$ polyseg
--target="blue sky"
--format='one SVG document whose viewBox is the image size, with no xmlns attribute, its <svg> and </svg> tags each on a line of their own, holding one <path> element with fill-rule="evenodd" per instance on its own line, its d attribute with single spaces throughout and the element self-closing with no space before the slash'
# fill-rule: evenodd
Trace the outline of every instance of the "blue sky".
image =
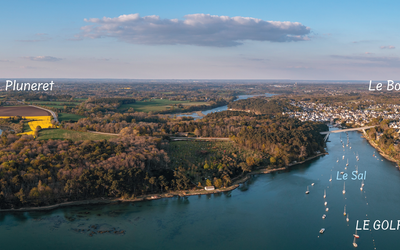
<svg viewBox="0 0 400 250">
<path fill-rule="evenodd" d="M 398 10 L 400 4 L 396 1 L 237 1 L 118 1 L 3 1 L 0 5 L 2 39 L 0 39 L 0 78 L 41 77 L 70 78 L 187 79 L 299 79 L 322 80 L 374 80 L 399 79 L 400 55 Z M 160 18 L 143 18 L 154 15 Z"/>
</svg>

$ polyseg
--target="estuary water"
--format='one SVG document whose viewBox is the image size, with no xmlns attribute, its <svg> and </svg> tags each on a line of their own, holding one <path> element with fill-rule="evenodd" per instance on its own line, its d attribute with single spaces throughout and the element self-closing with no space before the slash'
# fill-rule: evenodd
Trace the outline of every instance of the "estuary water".
<svg viewBox="0 0 400 250">
<path fill-rule="evenodd" d="M 226 105 L 224 106 L 222 106 L 207 110 L 201 112 L 205 115 L 212 113 L 224 111 L 228 109 L 228 106 Z M 239 95 L 237 99 L 234 101 L 251 98 L 257 96 L 263 96 L 270 97 L 274 95 L 275 94 L 266 93 L 263 95 Z M 203 116 L 199 116 L 195 111 L 194 113 L 188 114 L 181 114 L 176 116 L 185 116 L 192 117 L 196 119 L 201 119 L 202 117 Z"/>
<path fill-rule="evenodd" d="M 70 207 L 44 212 L 0 213 L 0 249 L 39 249 L 193 249 L 197 250 L 212 249 L 308 249 L 353 249 L 352 242 L 357 220 L 369 219 L 371 231 L 359 231 L 358 249 L 396 249 L 400 242 L 400 230 L 373 230 L 372 225 L 375 220 L 393 220 L 394 229 L 400 216 L 400 173 L 395 164 L 384 159 L 378 153 L 373 156 L 375 149 L 357 132 L 349 132 L 349 146 L 346 148 L 346 133 L 332 134 L 326 148 L 329 154 L 315 159 L 304 164 L 295 166 L 290 170 L 255 176 L 235 190 L 225 193 L 182 198 L 176 197 L 144 202 L 108 205 Z M 359 173 L 366 173 L 364 191 L 360 190 L 361 180 L 347 180 L 345 185 L 346 193 L 342 194 L 344 180 L 336 180 L 338 170 L 349 174 L 356 169 L 357 164 Z M 345 204 L 349 219 L 349 223 L 343 214 Z M 321 228 L 327 229 L 323 235 L 318 232 Z M 308 185 L 310 193 L 305 194 Z M 326 214 L 326 219 L 322 219 L 322 214 Z M 340 136 L 345 145 L 343 149 Z M 327 197 L 323 198 L 325 188 Z M 358 153 L 360 160 L 355 160 Z M 347 160 L 349 165 L 345 171 Z"/>
</svg>

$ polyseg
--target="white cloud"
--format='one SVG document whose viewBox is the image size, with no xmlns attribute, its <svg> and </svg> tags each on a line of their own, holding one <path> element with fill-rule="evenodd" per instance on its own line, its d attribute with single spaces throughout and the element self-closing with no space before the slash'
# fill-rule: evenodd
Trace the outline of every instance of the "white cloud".
<svg viewBox="0 0 400 250">
<path fill-rule="evenodd" d="M 40 61 L 53 62 L 62 60 L 62 58 L 60 58 L 49 56 L 38 56 L 34 57 L 30 56 L 29 57 L 25 57 L 23 58 L 28 59 L 34 61 Z"/>
<path fill-rule="evenodd" d="M 158 16 L 150 16 L 140 17 L 139 14 L 130 14 L 112 18 L 106 17 L 100 18 L 83 19 L 87 22 L 92 24 L 81 28 L 82 32 L 78 37 L 100 38 L 103 37 L 114 37 L 129 43 L 140 44 L 149 44 L 154 45 L 163 44 L 172 45 L 177 44 L 224 47 L 241 45 L 245 40 L 262 41 L 279 42 L 300 41 L 309 40 L 310 28 L 305 26 L 301 23 L 295 22 L 266 21 L 259 19 L 248 17 L 236 17 L 220 16 L 205 14 L 192 14 L 184 16 L 184 20 L 172 19 L 162 19 Z"/>
<path fill-rule="evenodd" d="M 395 47 L 393 46 L 380 46 L 381 49 L 395 49 Z"/>
</svg>

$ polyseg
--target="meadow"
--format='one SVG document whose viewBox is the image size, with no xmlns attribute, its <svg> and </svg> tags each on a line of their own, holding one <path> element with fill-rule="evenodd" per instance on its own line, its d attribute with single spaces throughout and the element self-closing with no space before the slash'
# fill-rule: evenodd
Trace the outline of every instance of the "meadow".
<svg viewBox="0 0 400 250">
<path fill-rule="evenodd" d="M 54 108 L 62 109 L 65 107 L 63 106 L 71 107 L 75 107 L 79 105 L 81 103 L 79 102 L 71 102 L 53 101 L 36 101 L 32 102 L 29 103 L 32 103 L 34 105 L 44 106 Z"/>
<path fill-rule="evenodd" d="M 168 110 L 172 108 L 175 103 L 175 105 L 182 104 L 183 106 L 204 105 L 210 105 L 206 102 L 200 102 L 178 101 L 173 101 L 166 99 L 150 99 L 152 100 L 140 101 L 135 102 L 137 103 L 129 104 L 124 104 L 119 107 L 120 112 L 121 111 L 125 111 L 129 109 L 129 108 L 133 108 L 136 111 L 143 112 L 147 112 L 154 111 L 152 112 Z"/>
<path fill-rule="evenodd" d="M 77 114 L 62 113 L 58 113 L 58 119 L 60 122 L 65 121 L 69 121 L 71 120 L 75 122 L 76 121 L 77 121 L 82 118 L 86 118 L 84 116 L 76 115 Z"/>
<path fill-rule="evenodd" d="M 39 131 L 38 140 L 46 140 L 50 139 L 57 140 L 62 140 L 69 139 L 73 141 L 92 140 L 96 141 L 97 140 L 111 139 L 116 137 L 117 136 L 99 134 L 87 132 L 82 132 L 69 130 L 59 129 L 46 129 Z"/>
<path fill-rule="evenodd" d="M 200 182 L 205 185 L 205 180 L 201 177 L 207 176 L 211 178 L 219 169 L 223 168 L 223 165 L 237 165 L 242 162 L 246 163 L 246 159 L 250 157 L 255 159 L 258 158 L 260 163 L 267 158 L 265 154 L 241 147 L 230 141 L 199 141 L 193 140 L 191 141 L 180 141 L 170 142 L 167 151 L 171 161 L 170 163 L 172 168 L 175 169 L 182 167 L 186 169 L 186 173 L 197 183 Z"/>
</svg>

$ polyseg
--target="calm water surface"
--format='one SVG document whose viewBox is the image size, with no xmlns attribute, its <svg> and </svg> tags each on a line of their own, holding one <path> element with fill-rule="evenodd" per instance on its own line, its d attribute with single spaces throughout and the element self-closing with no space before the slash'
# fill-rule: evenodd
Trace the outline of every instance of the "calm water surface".
<svg viewBox="0 0 400 250">
<path fill-rule="evenodd" d="M 205 115 L 212 113 L 224 111 L 228 109 L 228 106 L 226 105 L 224 106 L 222 106 L 208 110 L 203 111 L 201 112 Z M 263 96 L 270 97 L 274 95 L 275 94 L 266 93 L 263 95 L 240 95 L 237 97 L 239 98 L 234 101 L 251 98 L 257 96 Z M 201 116 L 200 116 L 196 113 L 194 111 L 194 113 L 182 115 L 176 115 L 179 116 L 187 116 L 192 117 L 196 119 L 200 119 L 203 117 Z"/>
<path fill-rule="evenodd" d="M 228 193 L 180 198 L 173 198 L 132 204 L 128 203 L 102 206 L 74 207 L 59 209 L 50 212 L 0 213 L 0 249 L 158 249 L 341 249 L 353 249 L 352 243 L 356 220 L 395 220 L 399 219 L 400 193 L 400 172 L 395 165 L 379 156 L 373 157 L 374 150 L 358 132 L 350 132 L 349 136 L 352 149 L 346 147 L 344 152 L 338 134 L 331 135 L 327 148 L 329 154 L 294 168 L 289 171 L 256 176 L 235 190 Z M 360 249 L 396 249 L 400 242 L 399 231 L 373 231 L 359 231 L 360 238 L 357 242 Z M 355 165 L 359 166 L 359 172 L 367 172 L 364 191 L 360 191 L 361 180 L 346 180 L 346 194 L 342 195 L 343 181 L 336 180 L 336 171 L 344 171 L 350 173 L 355 170 Z M 89 228 L 93 231 L 102 230 L 125 230 L 124 236 L 107 233 L 90 236 Z M 346 204 L 350 220 L 346 222 L 343 210 Z M 306 187 L 312 183 L 316 184 L 310 187 L 310 194 L 305 195 Z M 325 212 L 324 200 L 328 202 L 329 211 Z M 342 139 L 346 144 L 346 133 L 341 133 Z M 350 160 L 348 170 L 344 170 L 348 158 Z M 322 236 L 319 231 L 323 227 L 327 229 Z M 324 220 L 320 217 L 325 213 L 328 217 Z M 357 152 L 361 161 L 355 161 Z M 327 193 L 326 199 L 323 198 L 325 188 Z M 330 174 L 334 180 L 329 182 Z"/>
</svg>

